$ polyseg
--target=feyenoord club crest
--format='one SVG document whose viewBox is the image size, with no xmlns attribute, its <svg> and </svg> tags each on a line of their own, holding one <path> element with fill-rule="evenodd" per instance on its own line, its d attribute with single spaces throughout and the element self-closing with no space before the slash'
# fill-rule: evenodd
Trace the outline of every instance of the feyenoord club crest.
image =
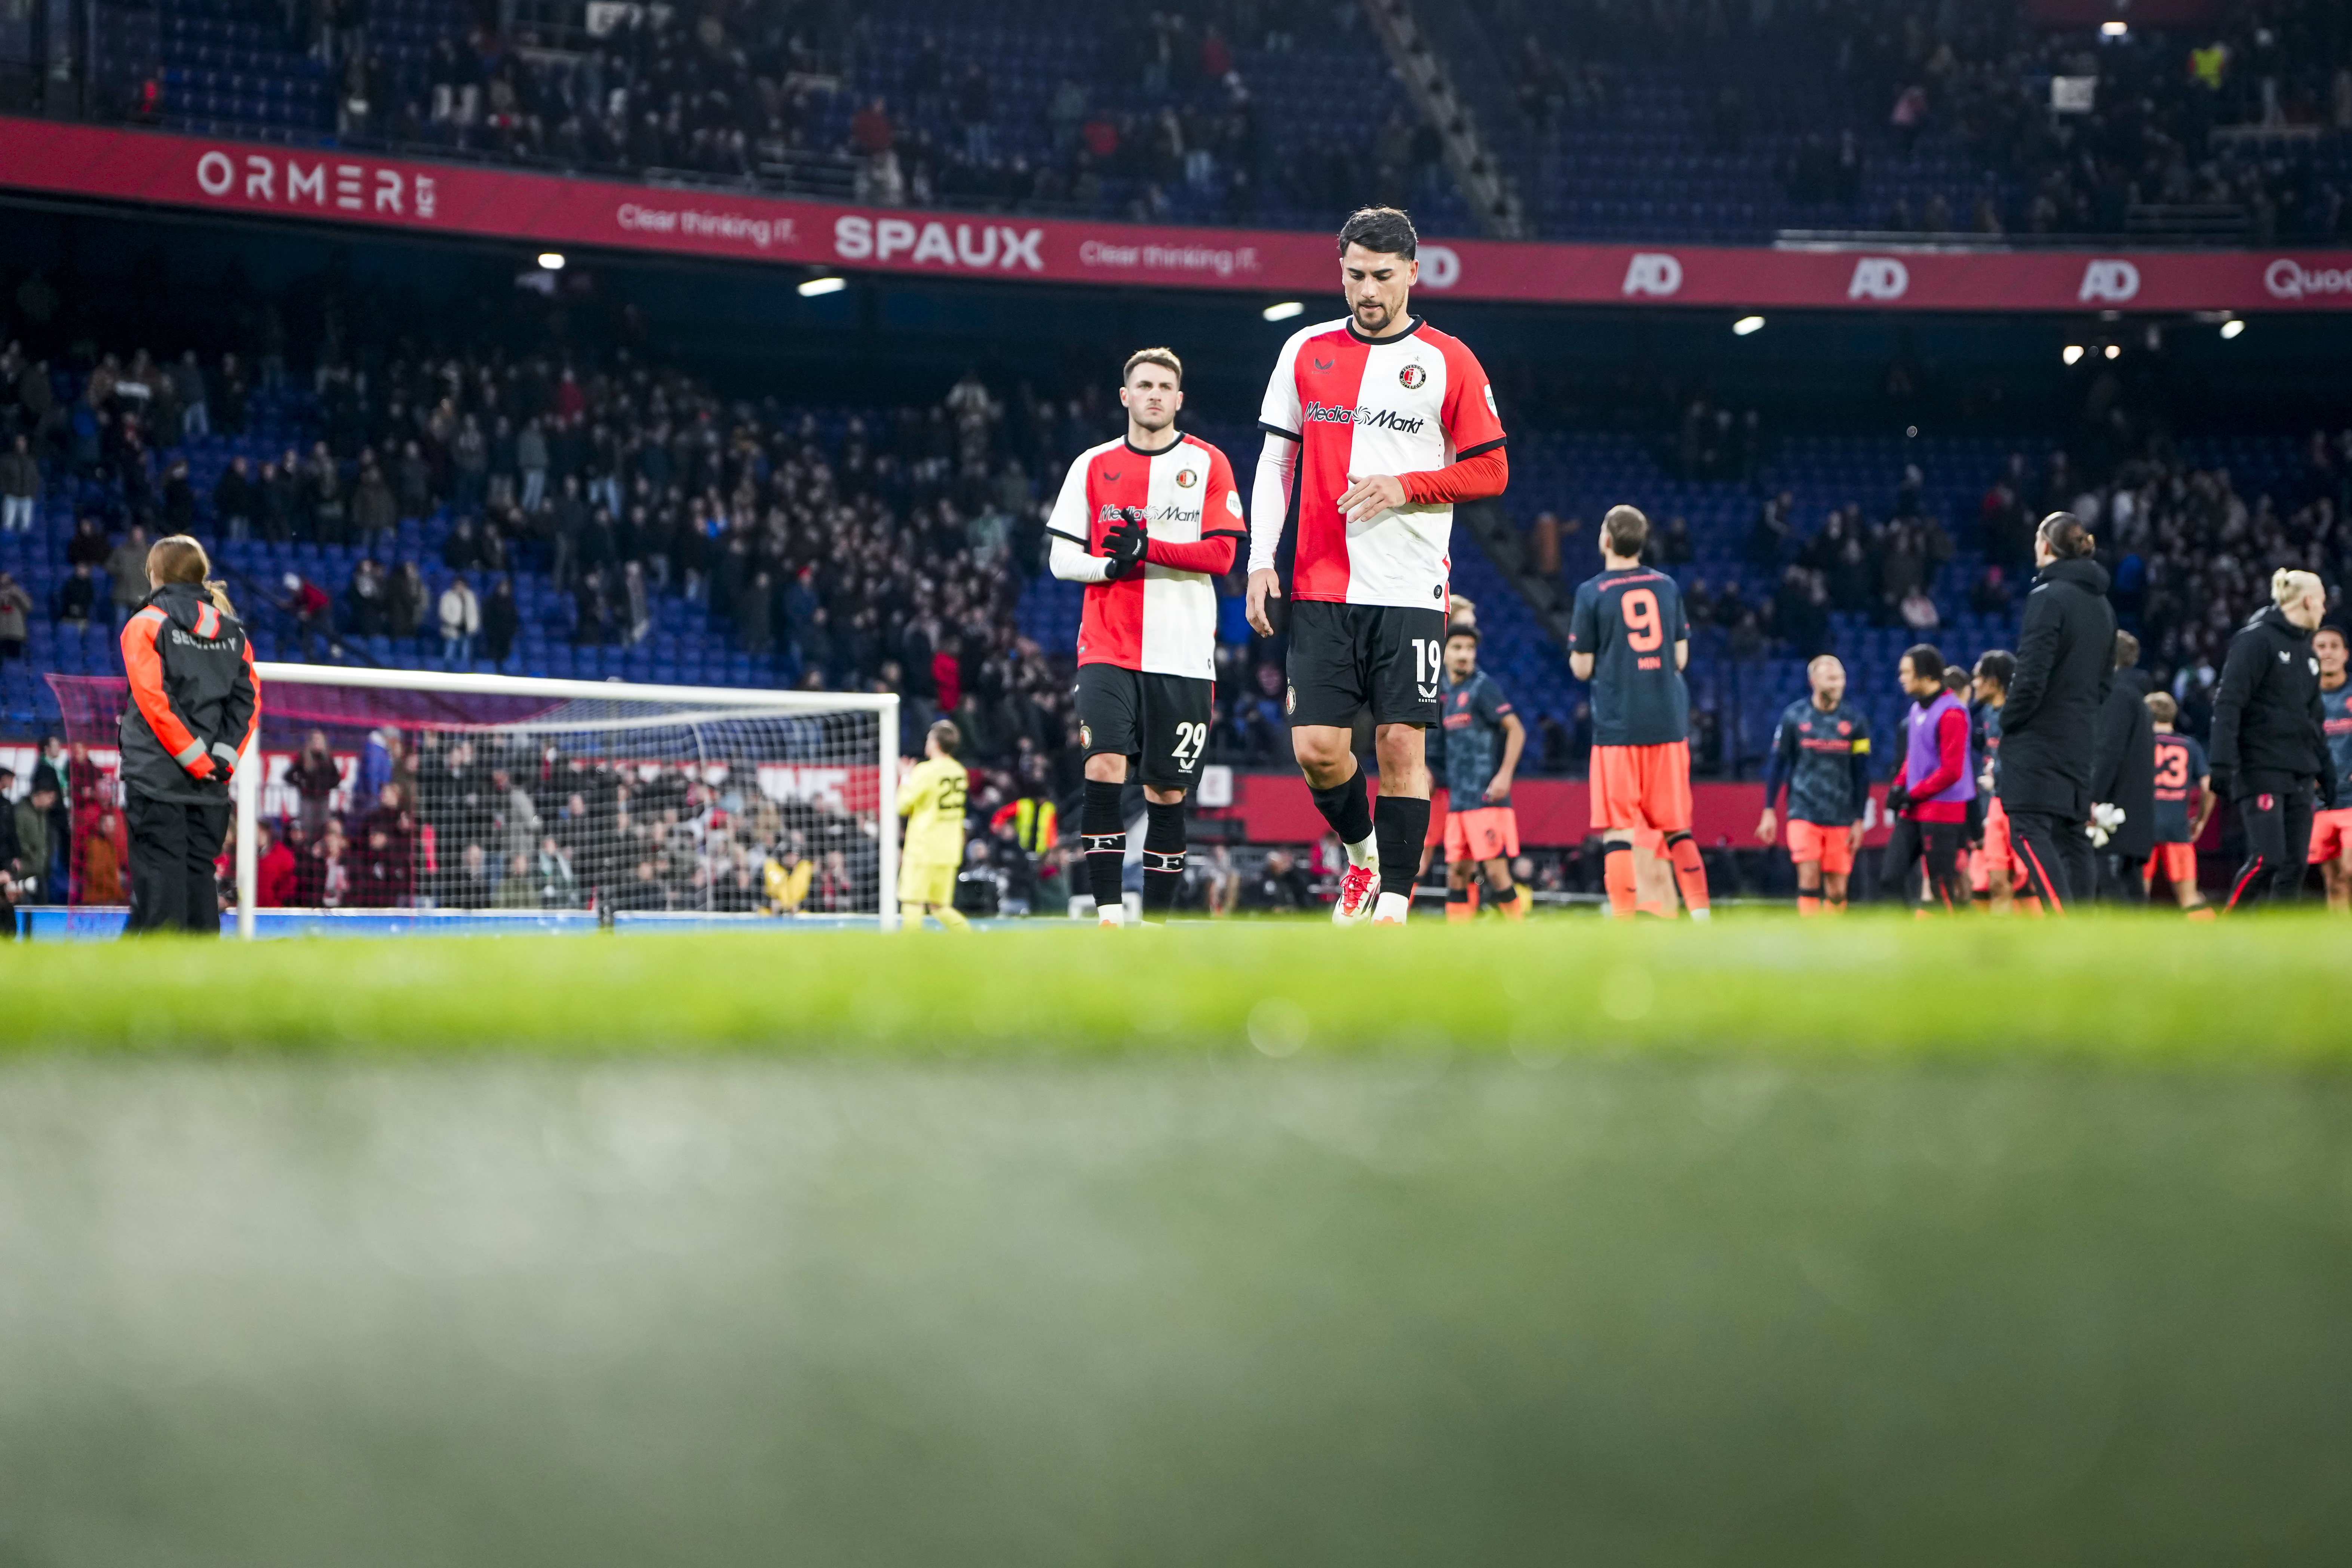
<svg viewBox="0 0 2352 1568">
<path fill-rule="evenodd" d="M 1296 691 L 1295 685 L 1286 685 L 1285 708 L 1286 715 L 1295 713 L 1296 706 Z"/>
<path fill-rule="evenodd" d="M 1418 363 L 1405 365 L 1400 372 L 1400 382 L 1406 389 L 1418 389 L 1425 384 L 1427 377 L 1425 370 Z"/>
<path fill-rule="evenodd" d="M 1091 749 L 1091 734 L 1090 726 L 1081 721 L 1080 731 L 1082 748 Z"/>
<path fill-rule="evenodd" d="M 1196 471 L 1189 468 L 1181 469 L 1176 475 L 1174 482 L 1180 488 L 1190 488 L 1197 483 L 1198 476 Z"/>
</svg>

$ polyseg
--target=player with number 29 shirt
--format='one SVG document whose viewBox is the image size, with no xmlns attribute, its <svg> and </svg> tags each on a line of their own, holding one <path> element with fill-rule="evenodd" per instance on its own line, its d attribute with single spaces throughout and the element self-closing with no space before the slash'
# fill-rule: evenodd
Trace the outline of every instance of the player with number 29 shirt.
<svg viewBox="0 0 2352 1568">
<path fill-rule="evenodd" d="M 1691 833 L 1687 690 L 1681 672 L 1688 655 L 1688 627 L 1675 579 L 1641 563 L 1650 524 L 1640 510 L 1621 504 L 1605 515 L 1601 533 L 1604 571 L 1579 586 L 1570 615 L 1570 670 L 1591 685 L 1594 742 L 1591 768 L 1591 824 L 1604 840 L 1604 879 L 1612 914 L 1624 919 L 1634 915 L 1637 886 L 1633 854 L 1635 835 L 1643 828 L 1658 832 L 1692 918 L 1706 919 L 1709 903 L 1704 868 Z"/>
<path fill-rule="evenodd" d="M 1145 791 L 1148 822 L 1144 857 L 1144 913 L 1165 918 L 1182 879 L 1185 848 L 1182 800 L 1196 776 L 1212 722 L 1216 604 L 1213 577 L 1230 571 L 1244 530 L 1242 506 L 1225 454 L 1173 426 L 1182 402 L 1181 361 L 1167 348 L 1150 348 L 1129 356 L 1119 394 L 1129 414 L 1127 436 L 1084 451 L 1070 466 L 1047 524 L 1054 575 L 1087 584 L 1078 640 L 1075 700 L 1086 764 L 1086 800 L 1081 823 L 1088 876 L 1101 925 L 1123 924 L 1122 882 L 1127 837 L 1118 802 L 1132 762 Z"/>
<path fill-rule="evenodd" d="M 1286 700 L 1294 748 L 1319 810 L 1346 847 L 1349 861 L 1333 917 L 1340 924 L 1404 921 L 1431 812 L 1424 729 L 1439 722 L 1454 505 L 1502 493 L 1508 478 L 1503 431 L 1487 376 L 1467 346 L 1408 312 L 1410 289 L 1418 279 L 1417 236 L 1403 212 L 1376 206 L 1354 213 L 1338 236 L 1348 317 L 1301 329 L 1282 348 L 1259 415 L 1265 442 L 1251 500 L 1248 619 L 1260 635 L 1274 635 L 1266 603 L 1284 593 L 1276 563 L 1281 539 L 1296 515 Z M 1355 717 L 1370 707 L 1381 782 L 1376 815 L 1350 744 Z"/>
</svg>

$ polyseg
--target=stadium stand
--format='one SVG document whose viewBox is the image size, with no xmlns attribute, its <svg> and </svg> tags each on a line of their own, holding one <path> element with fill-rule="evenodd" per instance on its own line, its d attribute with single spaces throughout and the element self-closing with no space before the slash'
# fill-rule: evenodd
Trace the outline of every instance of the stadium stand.
<svg viewBox="0 0 2352 1568">
<path fill-rule="evenodd" d="M 1368 195 L 1413 207 L 1426 234 L 1474 234 L 1477 226 L 1357 5 L 1245 0 L 1106 19 L 1070 0 L 1019 0 L 977 18 L 932 0 L 862 6 L 853 21 L 824 4 L 647 10 L 594 35 L 567 20 L 499 30 L 497 11 L 443 0 L 374 0 L 362 26 L 339 26 L 332 5 L 295 13 L 265 0 L 199 0 L 161 8 L 103 4 L 101 77 L 119 113 L 205 134 L 408 150 L 912 205 L 1317 227 Z M 1741 243 L 1814 231 L 1906 234 L 1953 242 L 2116 234 L 2152 243 L 2256 243 L 2344 234 L 2352 180 L 2352 36 L 2340 7 L 2312 1 L 2221 9 L 2208 26 L 2099 34 L 2034 26 L 2022 0 L 1959 8 L 1922 0 L 1741 6 L 1487 1 L 1429 8 L 1428 28 L 1544 237 Z M 2053 78 L 2095 80 L 2087 112 L 2051 112 Z"/>
<path fill-rule="evenodd" d="M 1005 793 L 1071 785 L 1065 677 L 1079 595 L 1035 571 L 1038 511 L 1069 455 L 1115 426 L 1100 395 L 1043 403 L 1013 376 L 967 377 L 915 407 L 724 397 L 683 350 L 664 363 L 583 340 L 424 355 L 408 344 L 246 343 L 242 363 L 206 362 L 211 419 L 179 428 L 189 389 L 117 335 L 118 358 L 57 341 L 0 363 L 0 434 L 33 433 L 39 489 L 27 529 L 0 534 L 0 566 L 30 605 L 23 658 L 0 659 L 0 720 L 20 731 L 58 718 L 40 672 L 111 672 L 110 607 L 131 524 L 210 532 L 268 656 L 439 668 L 438 600 L 460 572 L 485 591 L 476 666 L 593 679 L 906 689 L 909 733 L 935 709 L 959 710 Z M 1275 0 L 1102 19 L 1068 0 L 1009 0 L 981 17 L 929 0 L 600 11 L 594 36 L 582 8 L 380 0 L 362 8 L 231 0 L 148 5 L 101 5 L 100 68 L 114 112 L 207 135 L 356 146 L 876 202 L 1318 228 L 1365 195 L 1409 204 L 1432 237 L 1477 229 L 1362 10 Z M 1481 0 L 1418 15 L 1546 237 L 1751 242 L 1822 229 L 1956 243 L 2109 234 L 2151 243 L 2317 239 L 2343 232 L 2352 68 L 2343 16 L 2301 0 L 2114 37 L 2032 26 L 2023 3 L 1962 8 L 1903 0 L 1723 7 Z M 1559 647 L 1559 607 L 1593 564 L 1592 525 L 1612 500 L 1643 503 L 1694 612 L 1694 753 L 1701 776 L 1751 778 L 1811 653 L 1837 652 L 1882 727 L 1898 716 L 1885 670 L 1923 637 L 1961 660 L 2013 640 L 2025 528 L 2041 510 L 2071 505 L 2099 529 L 2119 608 L 2195 733 L 2227 633 L 2260 596 L 2260 564 L 2297 558 L 2340 581 L 2352 437 L 2163 437 L 2158 422 L 2124 433 L 1899 437 L 1766 429 L 1707 401 L 1573 414 L 1516 397 L 1505 543 L 1476 517 L 1455 532 L 1456 584 L 1491 630 L 1484 658 L 1534 721 L 1529 771 L 1581 768 L 1590 715 Z M 1286 755 L 1274 655 L 1247 636 L 1228 584 L 1213 761 L 1279 764 Z M 215 496 L 236 463 L 256 488 L 250 527 L 230 535 Z M 2089 113 L 2050 113 L 2053 77 L 2096 79 Z M 1257 442 L 1244 424 L 1197 425 L 1248 468 Z M 148 339 L 179 346 L 167 311 Z"/>
<path fill-rule="evenodd" d="M 1028 488 L 1015 462 L 961 478 L 973 518 L 961 515 L 949 484 L 953 466 L 930 443 L 949 427 L 945 413 L 730 409 L 682 377 L 589 375 L 583 381 L 543 359 L 498 373 L 448 360 L 394 365 L 371 387 L 344 364 L 241 398 L 246 416 L 206 434 L 185 434 L 157 455 L 137 429 L 145 419 L 169 427 L 186 406 L 127 395 L 144 356 L 79 375 L 52 373 L 52 394 L 68 423 L 54 429 L 68 453 L 50 458 L 31 530 L 0 535 L 0 558 L 39 605 L 27 651 L 34 668 L 88 674 L 117 670 L 103 563 L 135 525 L 151 536 L 184 524 L 216 541 L 216 555 L 246 602 L 261 658 L 313 656 L 399 668 L 445 668 L 439 595 L 457 576 L 510 582 L 514 625 L 506 636 L 487 614 L 480 668 L 602 679 L 608 676 L 686 684 L 865 686 L 903 661 L 918 668 L 905 678 L 927 722 L 929 700 L 1059 700 L 1059 681 L 1017 646 L 1002 578 L 982 569 L 1011 548 L 990 482 Z M 401 390 L 411 380 L 577 405 L 545 441 L 553 482 L 533 487 L 512 428 L 449 419 L 434 440 L 433 411 Z M 634 404 L 648 423 L 619 431 L 646 498 L 651 471 L 677 474 L 656 500 L 603 493 L 617 447 L 612 426 Z M 222 515 L 220 481 L 236 463 L 250 477 L 252 519 L 241 538 Z M 97 609 L 87 628 L 59 615 L 75 594 L 73 559 L 90 557 Z M 54 717 L 21 664 L 7 667 L 6 711 Z M 326 590 L 333 632 L 299 621 L 289 575 Z M 868 458 L 867 425 L 921 448 L 903 464 L 887 447 Z M 876 600 L 900 595 L 886 650 Z M 545 489 L 535 514 L 523 513 L 526 489 Z"/>
<path fill-rule="evenodd" d="M 108 564 L 126 528 L 193 526 L 211 538 L 254 618 L 261 654 L 444 668 L 437 603 L 461 573 L 480 588 L 487 625 L 472 663 L 518 673 L 739 685 L 902 686 L 914 726 L 936 705 L 962 714 L 989 757 L 1055 756 L 1078 592 L 1035 571 L 1038 514 L 1069 454 L 1096 439 L 1112 414 L 1095 400 L 1013 405 L 971 377 L 926 409 L 730 405 L 692 376 L 625 362 L 572 372 L 549 355 L 394 361 L 371 380 L 335 362 L 298 381 L 231 361 L 208 366 L 205 426 L 189 420 L 185 365 L 137 353 L 68 374 L 11 348 L 0 363 L 9 434 L 29 427 L 44 459 L 30 529 L 0 533 L 0 564 L 33 601 L 25 658 L 0 662 L 0 711 L 20 727 L 57 717 L 38 671 L 113 672 Z M 1896 704 L 1878 673 L 1923 636 L 1958 658 L 2011 641 L 2026 525 L 2044 510 L 2072 506 L 2101 525 L 2126 621 L 2145 632 L 2151 665 L 2201 723 L 2196 692 L 2262 585 L 2243 561 L 2295 558 L 2338 576 L 2352 437 L 2190 439 L 2090 473 L 2060 450 L 1993 437 L 1758 437 L 1696 406 L 1678 432 L 1606 433 L 1530 426 L 1515 433 L 1508 511 L 1549 593 L 1488 560 L 1469 527 L 1456 528 L 1457 584 L 1491 628 L 1488 665 L 1538 723 L 1538 768 L 1580 764 L 1582 689 L 1567 672 L 1548 610 L 1592 569 L 1592 528 L 1608 504 L 1632 497 L 1653 511 L 1662 563 L 1684 582 L 1698 628 L 1692 673 L 1702 773 L 1750 777 L 1811 652 L 1837 652 L 1891 723 Z M 1280 760 L 1279 724 L 1252 709 L 1259 653 L 1228 597 L 1220 761 Z M 542 404 L 554 415 L 539 509 L 526 511 L 532 447 L 515 419 Z M 221 481 L 236 461 L 254 488 L 246 537 L 225 537 Z M 334 629 L 302 625 L 289 574 L 326 593 Z M 1248 427 L 1209 422 L 1198 431 L 1251 461 Z M 334 476 L 334 505 L 320 517 L 322 454 Z M 62 612 L 85 591 L 93 607 L 87 626 Z M 511 582 L 511 634 L 491 584 Z"/>
<path fill-rule="evenodd" d="M 2117 35 L 2033 25 L 2033 7 L 2013 2 L 1962 6 L 1905 0 L 1748 5 L 1480 0 L 1431 18 L 1457 58 L 1475 62 L 1457 73 L 1487 123 L 1506 129 L 1539 232 L 1555 237 L 1754 242 L 1786 231 L 1872 231 L 1946 238 L 2130 234 L 2145 241 L 2266 241 L 2341 234 L 2352 176 L 2352 38 L 2341 7 L 2318 2 L 2216 8 L 2209 23 L 2167 30 L 2131 25 Z M 2052 112 L 2053 78 L 2095 79 L 2093 107 L 2079 115 Z"/>
<path fill-rule="evenodd" d="M 927 0 L 866 8 L 849 24 L 822 5 L 705 7 L 698 19 L 658 6 L 594 35 L 569 25 L 520 28 L 507 36 L 450 0 L 374 0 L 363 27 L 300 29 L 268 0 L 205 0 L 190 7 L 111 7 L 101 73 L 121 112 L 177 130 L 310 144 L 373 146 L 903 204 L 1319 227 L 1370 194 L 1414 208 L 1430 234 L 1475 232 L 1436 151 L 1358 11 L 1292 3 L 1213 5 L 1193 21 L 1175 13 L 1135 14 L 1113 25 L 1071 0 L 1033 0 L 992 8 L 987 19 Z"/>
</svg>

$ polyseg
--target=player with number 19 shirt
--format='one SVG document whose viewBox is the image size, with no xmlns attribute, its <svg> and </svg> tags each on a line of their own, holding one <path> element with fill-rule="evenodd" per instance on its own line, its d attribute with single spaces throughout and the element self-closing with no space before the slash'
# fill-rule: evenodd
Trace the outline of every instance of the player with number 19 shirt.
<svg viewBox="0 0 2352 1568">
<path fill-rule="evenodd" d="M 1294 750 L 1318 806 L 1349 856 L 1333 917 L 1340 923 L 1404 920 L 1430 813 L 1424 729 L 1439 722 L 1454 505 L 1502 493 L 1508 477 L 1504 434 L 1488 377 L 1468 347 L 1409 312 L 1409 292 L 1418 276 L 1416 235 L 1404 213 L 1377 206 L 1354 213 L 1338 236 L 1348 316 L 1299 330 L 1283 345 L 1259 413 L 1265 443 L 1251 501 L 1250 622 L 1263 635 L 1273 635 L 1265 601 L 1283 595 L 1276 557 L 1290 518 L 1297 520 L 1291 576 L 1286 707 Z M 1382 785 L 1375 815 L 1349 743 L 1355 716 L 1370 708 Z"/>
</svg>

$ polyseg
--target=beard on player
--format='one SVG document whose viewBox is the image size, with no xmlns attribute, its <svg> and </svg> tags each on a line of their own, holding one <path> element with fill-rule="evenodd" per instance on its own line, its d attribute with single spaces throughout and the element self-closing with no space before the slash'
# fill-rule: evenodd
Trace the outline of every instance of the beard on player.
<svg viewBox="0 0 2352 1568">
<path fill-rule="evenodd" d="M 1407 319 L 1410 292 L 1418 277 L 1417 235 L 1405 213 L 1390 207 L 1366 207 L 1352 215 L 1339 234 L 1343 288 L 1356 331 L 1368 338 L 1382 338 L 1395 331 Z"/>
</svg>

